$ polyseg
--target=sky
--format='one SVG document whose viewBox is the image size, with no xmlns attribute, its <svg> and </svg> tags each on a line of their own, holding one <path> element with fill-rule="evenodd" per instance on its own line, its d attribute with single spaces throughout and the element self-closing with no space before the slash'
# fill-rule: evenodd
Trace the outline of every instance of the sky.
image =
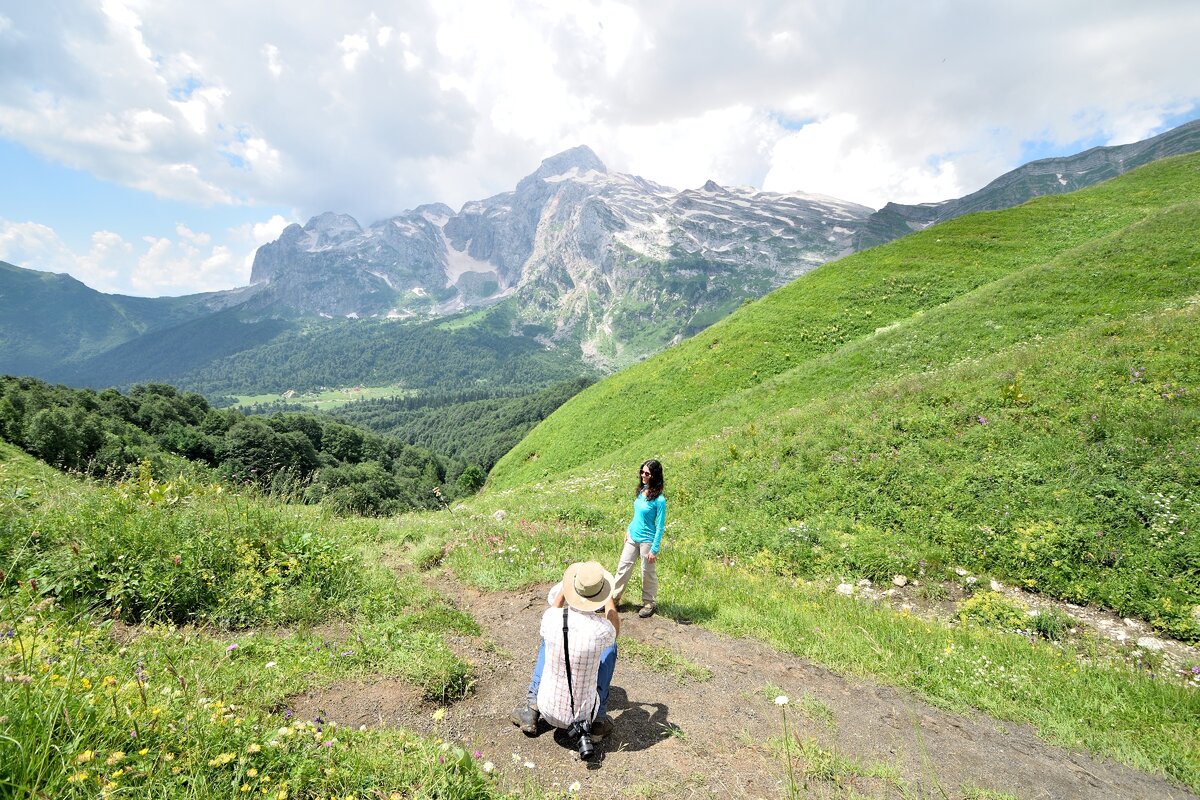
<svg viewBox="0 0 1200 800">
<path fill-rule="evenodd" d="M 612 171 L 632 173 L 681 190 L 714 181 L 769 191 L 819 193 L 877 208 L 888 202 L 925 202 L 963 196 L 1029 160 L 1146 139 L 1200 115 L 1200 4 L 1189 0 L 923 0 L 628 0 L 287 0 L 0 0 L 0 259 L 30 269 L 67 273 L 99 291 L 144 296 L 180 295 L 247 285 L 255 249 L 277 237 L 285 226 L 326 211 L 349 213 L 365 225 L 429 202 L 461 205 L 510 190 L 549 156 L 580 144 L 588 145 Z"/>
</svg>

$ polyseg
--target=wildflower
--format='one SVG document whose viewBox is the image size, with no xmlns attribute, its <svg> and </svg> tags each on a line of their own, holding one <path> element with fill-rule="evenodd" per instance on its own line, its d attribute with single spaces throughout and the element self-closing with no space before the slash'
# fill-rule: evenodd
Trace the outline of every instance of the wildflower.
<svg viewBox="0 0 1200 800">
<path fill-rule="evenodd" d="M 235 642 L 226 647 L 226 652 L 229 653 L 238 649 L 239 649 L 239 644 Z"/>
<path fill-rule="evenodd" d="M 110 766 L 118 763 L 125 758 L 126 754 L 122 751 L 113 751 L 106 760 L 105 764 Z"/>
<path fill-rule="evenodd" d="M 495 771 L 495 766 L 493 762 L 489 760 L 483 764 L 482 768 L 484 772 L 489 774 Z"/>
<path fill-rule="evenodd" d="M 527 760 L 524 762 L 524 766 L 528 769 L 535 769 L 535 764 L 531 761 Z"/>
<path fill-rule="evenodd" d="M 89 749 L 80 754 L 76 757 L 75 762 L 79 764 L 87 763 L 93 760 L 95 756 L 94 751 Z"/>
<path fill-rule="evenodd" d="M 252 778 L 257 776 L 258 772 L 256 768 L 251 768 L 246 771 L 247 776 Z"/>
<path fill-rule="evenodd" d="M 520 763 L 521 759 L 519 755 L 513 752 L 512 756 L 512 760 L 514 764 Z"/>
<path fill-rule="evenodd" d="M 144 756 L 148 754 L 148 748 L 144 748 L 140 750 L 139 749 L 138 754 L 140 756 Z"/>
<path fill-rule="evenodd" d="M 578 793 L 581 789 L 581 785 L 579 781 L 575 781 L 568 787 L 568 791 L 572 793 Z"/>
<path fill-rule="evenodd" d="M 434 713 L 432 718 L 436 721 L 440 721 L 444 718 L 446 713 L 444 708 L 438 708 Z"/>
<path fill-rule="evenodd" d="M 240 791 L 244 793 L 247 793 L 251 791 L 251 788 L 249 784 L 244 784 L 240 787 Z"/>
<path fill-rule="evenodd" d="M 780 695 L 775 698 L 774 703 L 778 706 L 786 706 L 789 704 L 789 700 L 788 696 L 784 695 Z"/>
<path fill-rule="evenodd" d="M 477 750 L 473 752 L 473 757 L 474 759 L 478 759 L 482 757 L 482 752 Z"/>
<path fill-rule="evenodd" d="M 267 668 L 272 668 L 276 667 L 276 662 L 274 661 L 270 661 L 265 664 L 266 669 Z"/>
<path fill-rule="evenodd" d="M 247 752 L 252 754 L 260 752 L 262 748 L 258 743 L 251 743 L 247 748 Z"/>
<path fill-rule="evenodd" d="M 68 782 L 71 783 L 86 781 L 90 776 L 89 772 L 85 770 L 73 774 L 68 778 Z"/>
</svg>

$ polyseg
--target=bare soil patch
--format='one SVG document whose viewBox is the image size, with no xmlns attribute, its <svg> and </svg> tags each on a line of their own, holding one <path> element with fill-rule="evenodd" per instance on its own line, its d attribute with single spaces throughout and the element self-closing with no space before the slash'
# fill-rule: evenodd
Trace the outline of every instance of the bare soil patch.
<svg viewBox="0 0 1200 800">
<path fill-rule="evenodd" d="M 1037 737 L 1029 726 L 1003 723 L 980 714 L 959 715 L 940 710 L 902 690 L 850 678 L 753 641 L 727 637 L 659 615 L 642 620 L 632 611 L 622 613 L 621 636 L 656 645 L 713 672 L 709 681 L 680 681 L 627 658 L 619 659 L 609 704 L 616 732 L 599 746 L 599 759 L 581 763 L 572 745 L 550 730 L 528 738 L 508 721 L 509 712 L 523 701 L 538 643 L 537 632 L 548 586 L 533 586 L 510 593 L 482 593 L 442 573 L 428 579 L 481 624 L 482 636 L 452 638 L 452 646 L 474 666 L 478 680 L 472 693 L 435 721 L 437 707 L 422 700 L 418 690 L 394 679 L 346 683 L 293 698 L 293 711 L 306 717 L 320 715 L 344 725 L 399 726 L 458 742 L 494 762 L 505 786 L 530 783 L 561 792 L 578 780 L 584 798 L 776 798 L 786 795 L 784 765 L 768 741 L 781 741 L 781 712 L 768 695 L 767 686 L 790 696 L 788 724 L 800 740 L 810 740 L 861 765 L 831 782 L 809 782 L 811 797 L 913 797 L 962 798 L 970 786 L 1023 798 L 1193 799 L 1197 796 L 1167 780 L 1092 755 L 1051 746 Z"/>
</svg>

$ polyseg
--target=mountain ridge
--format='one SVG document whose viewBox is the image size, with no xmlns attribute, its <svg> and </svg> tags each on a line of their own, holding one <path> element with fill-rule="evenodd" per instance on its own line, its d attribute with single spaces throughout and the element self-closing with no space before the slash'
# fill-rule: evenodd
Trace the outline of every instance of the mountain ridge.
<svg viewBox="0 0 1200 800">
<path fill-rule="evenodd" d="M 591 149 L 582 145 L 549 157 L 508 192 L 465 203 L 457 212 L 442 203 L 429 203 L 364 226 L 348 215 L 328 211 L 289 227 L 256 253 L 249 286 L 180 298 L 131 298 L 97 293 L 81 285 L 18 279 L 15 265 L 0 273 L 0 342 L 0 370 L 98 386 L 109 380 L 170 380 L 185 374 L 159 355 L 163 340 L 189 337 L 188 329 L 170 330 L 218 312 L 229 324 L 319 318 L 435 319 L 504 302 L 514 302 L 513 334 L 533 330 L 542 346 L 572 351 L 588 370 L 613 371 L 701 331 L 747 301 L 760 297 L 823 263 L 970 211 L 1015 205 L 1034 196 L 1070 191 L 1169 152 L 1200 149 L 1200 119 L 1134 145 L 1091 149 L 1075 156 L 1031 162 L 961 199 L 914 205 L 890 204 L 876 211 L 832 198 L 802 193 L 779 194 L 706 182 L 699 188 L 676 190 L 638 176 L 610 171 Z M 209 354 L 210 366 L 237 349 L 232 341 Z M 62 308 L 72 309 L 87 320 L 62 326 Z M 192 360 L 202 369 L 205 356 L 199 347 Z M 57 292 L 35 291 L 37 285 L 57 286 Z"/>
</svg>

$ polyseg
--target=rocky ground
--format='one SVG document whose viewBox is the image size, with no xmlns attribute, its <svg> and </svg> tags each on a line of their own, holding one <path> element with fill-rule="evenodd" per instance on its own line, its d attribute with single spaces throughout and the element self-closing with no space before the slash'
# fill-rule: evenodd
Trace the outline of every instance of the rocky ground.
<svg viewBox="0 0 1200 800">
<path fill-rule="evenodd" d="M 294 711 L 352 725 L 395 725 L 461 742 L 495 764 L 499 780 L 510 788 L 528 784 L 586 798 L 778 798 L 786 795 L 787 777 L 779 750 L 785 710 L 794 748 L 804 741 L 810 778 L 801 795 L 806 797 L 937 798 L 993 797 L 1041 798 L 1197 798 L 1167 779 L 1045 743 L 1027 726 L 1000 722 L 979 714 L 961 715 L 937 709 L 904 691 L 850 678 L 752 641 L 729 638 L 662 616 L 640 619 L 633 610 L 622 611 L 622 637 L 653 644 L 712 672 L 709 680 L 677 679 L 626 657 L 619 661 L 609 709 L 617 727 L 594 762 L 580 762 L 570 742 L 550 731 L 528 738 L 508 721 L 509 712 L 523 700 L 536 649 L 538 621 L 545 606 L 545 585 L 514 592 L 481 593 L 443 574 L 429 578 L 482 626 L 482 637 L 460 637 L 452 643 L 474 666 L 478 680 L 472 693 L 435 720 L 437 707 L 421 700 L 418 690 L 392 679 L 347 683 L 294 698 Z M 909 602 L 903 587 L 889 595 L 869 587 L 854 587 L 895 603 Z M 785 709 L 773 702 L 778 694 L 790 698 Z M 927 603 L 919 612 L 937 615 L 938 609 Z"/>
</svg>

